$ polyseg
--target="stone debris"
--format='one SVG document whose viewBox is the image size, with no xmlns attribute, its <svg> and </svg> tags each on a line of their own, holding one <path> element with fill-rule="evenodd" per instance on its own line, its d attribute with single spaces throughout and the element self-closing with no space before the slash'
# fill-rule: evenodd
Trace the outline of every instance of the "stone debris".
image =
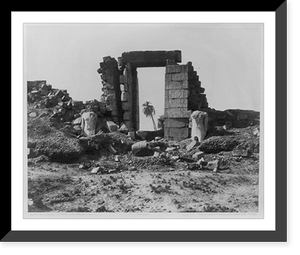
<svg viewBox="0 0 300 255">
<path fill-rule="evenodd" d="M 194 136 L 194 139 L 189 145 L 188 144 L 186 148 L 188 152 L 189 151 L 193 149 L 193 148 L 200 145 L 198 136 Z"/>
<path fill-rule="evenodd" d="M 50 126 L 74 139 L 72 140 L 61 135 L 61 141 L 68 141 L 68 154 L 76 144 L 76 149 L 70 157 L 70 161 L 85 153 L 92 154 L 106 153 L 114 156 L 113 162 L 121 165 L 106 170 L 110 173 L 123 170 L 138 169 L 139 165 L 123 162 L 119 156 L 125 153 L 142 159 L 145 164 L 157 164 L 174 167 L 178 163 L 186 164 L 183 168 L 194 170 L 215 170 L 216 162 L 208 158 L 210 154 L 215 154 L 230 151 L 237 161 L 244 157 L 250 157 L 259 152 L 259 127 L 251 127 L 259 116 L 256 112 L 237 110 L 216 111 L 212 109 L 189 111 L 190 120 L 186 117 L 170 117 L 165 119 L 160 129 L 156 131 L 139 130 L 135 131 L 128 121 L 119 122 L 116 103 L 107 98 L 103 101 L 92 100 L 84 102 L 73 100 L 66 90 L 54 88 L 45 81 L 28 81 L 27 86 L 29 110 L 28 115 L 30 121 L 49 119 L 50 123 L 48 128 L 43 128 L 43 132 L 47 131 Z M 65 149 L 60 150 L 59 144 L 53 155 L 46 140 L 40 139 L 39 144 L 43 143 L 42 149 L 36 150 L 35 146 L 30 146 L 28 157 L 32 158 L 42 155 L 44 150 L 46 156 L 54 160 L 55 158 L 63 161 L 67 153 Z M 192 66 L 175 64 L 167 66 L 167 74 L 172 76 L 170 83 L 175 86 L 175 80 L 186 78 L 185 73 L 192 72 Z M 107 57 L 102 65 L 102 79 L 107 80 L 104 86 L 107 91 L 104 95 L 113 97 L 109 80 L 114 78 L 110 74 L 109 63 L 115 62 L 111 58 Z M 242 140 L 234 135 L 237 124 L 236 120 L 249 124 L 244 133 L 249 135 L 248 140 Z M 180 97 L 179 90 L 169 88 L 169 101 L 175 104 L 181 103 L 172 96 Z M 121 91 L 126 91 L 130 76 L 126 75 L 119 80 L 122 81 Z M 183 133 L 189 130 L 191 138 L 179 141 L 176 139 L 188 135 Z M 92 165 L 81 164 L 78 169 L 90 169 Z M 222 129 L 217 136 L 211 136 L 218 128 Z M 204 167 L 203 162 L 213 162 Z M 125 65 L 124 73 L 130 67 Z M 205 159 L 200 165 L 199 161 L 203 158 Z M 216 122 L 212 128 L 212 120 Z M 129 110 L 124 112 L 129 115 Z M 97 166 L 91 171 L 96 171 Z M 105 172 L 98 169 L 101 173 Z"/>
<path fill-rule="evenodd" d="M 91 170 L 91 174 L 96 174 L 100 171 L 100 167 L 96 167 Z"/>
</svg>

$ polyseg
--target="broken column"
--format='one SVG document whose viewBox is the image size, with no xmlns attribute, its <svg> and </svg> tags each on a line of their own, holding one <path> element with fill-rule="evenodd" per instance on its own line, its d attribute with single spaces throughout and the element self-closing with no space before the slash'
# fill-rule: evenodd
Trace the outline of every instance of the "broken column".
<svg viewBox="0 0 300 255">
<path fill-rule="evenodd" d="M 191 114 L 192 124 L 191 137 L 193 138 L 198 136 L 199 142 L 202 142 L 204 139 L 206 135 L 208 128 L 208 115 L 206 112 L 200 111 L 195 111 Z"/>
</svg>

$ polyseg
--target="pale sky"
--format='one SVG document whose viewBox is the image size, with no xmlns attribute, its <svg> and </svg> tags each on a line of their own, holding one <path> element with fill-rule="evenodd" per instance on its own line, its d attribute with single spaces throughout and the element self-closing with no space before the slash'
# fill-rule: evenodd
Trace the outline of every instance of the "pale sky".
<svg viewBox="0 0 300 255">
<path fill-rule="evenodd" d="M 263 24 L 211 24 L 207 23 L 179 24 L 103 24 L 24 24 L 24 81 L 44 79 L 55 88 L 67 89 L 71 97 L 75 100 L 90 100 L 95 99 L 100 100 L 102 84 L 97 69 L 105 56 L 110 56 L 116 58 L 126 51 L 163 50 L 182 50 L 182 65 L 191 61 L 198 74 L 207 95 L 209 106 L 218 110 L 233 109 L 239 109 L 260 110 L 261 104 L 260 100 L 263 86 Z M 165 68 L 138 68 L 138 73 L 140 97 L 140 106 L 147 100 L 153 104 L 157 112 L 155 119 L 162 115 L 164 110 L 164 78 Z M 140 113 L 140 129 L 152 129 L 152 123 L 150 118 L 146 118 Z"/>
</svg>

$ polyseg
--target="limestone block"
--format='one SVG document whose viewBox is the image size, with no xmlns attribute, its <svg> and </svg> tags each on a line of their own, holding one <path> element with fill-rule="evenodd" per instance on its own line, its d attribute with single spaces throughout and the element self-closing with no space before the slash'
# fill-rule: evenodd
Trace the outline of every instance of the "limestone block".
<svg viewBox="0 0 300 255">
<path fill-rule="evenodd" d="M 180 139 L 184 139 L 188 137 L 188 128 L 165 128 L 166 134 L 167 137 L 171 138 Z"/>
<path fill-rule="evenodd" d="M 171 74 L 171 80 L 173 81 L 177 81 L 188 80 L 189 76 L 189 73 L 185 72 L 180 72 L 182 73 L 175 73 Z"/>
<path fill-rule="evenodd" d="M 167 90 L 165 91 L 166 97 L 167 98 L 188 98 L 189 94 L 189 91 L 187 89 L 183 89 L 179 90 L 180 89 L 175 90 L 177 89 L 173 89 L 171 90 Z"/>
<path fill-rule="evenodd" d="M 176 62 L 181 62 L 181 51 L 177 50 L 173 50 L 175 51 L 138 51 L 126 52 L 122 53 L 123 64 L 124 63 L 131 63 L 136 67 L 158 67 L 162 66 L 162 67 L 166 66 L 166 62 L 168 59 L 173 60 Z"/>
<path fill-rule="evenodd" d="M 122 109 L 125 111 L 130 111 L 132 107 L 130 103 L 131 102 L 124 102 L 123 100 L 122 105 Z"/>
<path fill-rule="evenodd" d="M 188 105 L 188 100 L 184 98 L 171 98 L 169 99 L 170 98 L 166 99 L 165 104 L 165 108 L 181 108 L 186 107 L 187 109 Z"/>
<path fill-rule="evenodd" d="M 191 114 L 190 111 L 188 111 L 186 107 L 184 108 L 171 108 L 165 109 L 165 117 L 168 118 L 189 118 Z"/>
<path fill-rule="evenodd" d="M 128 111 L 126 111 L 123 115 L 123 119 L 126 120 L 132 120 L 132 112 Z"/>
<path fill-rule="evenodd" d="M 121 94 L 121 101 L 123 102 L 128 100 L 128 92 L 124 92 L 124 90 Z"/>
<path fill-rule="evenodd" d="M 179 128 L 188 127 L 189 123 L 189 119 L 187 118 L 179 118 L 175 119 L 165 119 L 164 124 L 165 127 L 169 128 L 173 127 L 171 128 Z"/>
<path fill-rule="evenodd" d="M 119 82 L 122 84 L 127 83 L 127 76 L 125 75 L 120 75 L 119 78 Z"/>
<path fill-rule="evenodd" d="M 168 89 L 187 89 L 189 86 L 189 84 L 187 80 L 181 81 L 173 81 L 169 80 L 171 81 L 166 81 L 165 84 L 165 88 Z"/>
<path fill-rule="evenodd" d="M 208 128 L 208 115 L 206 112 L 200 111 L 195 111 L 191 114 L 192 124 L 191 136 L 193 139 L 196 135 L 201 143 L 204 139 L 206 135 Z"/>
<path fill-rule="evenodd" d="M 118 130 L 118 126 L 112 121 L 106 121 L 106 123 L 110 132 L 116 132 Z"/>
<path fill-rule="evenodd" d="M 178 65 L 174 64 L 166 65 L 166 73 L 176 73 L 187 72 L 191 72 L 193 71 L 193 67 L 190 63 L 189 61 L 186 65 Z"/>
<path fill-rule="evenodd" d="M 184 71 L 185 73 L 186 66 L 184 65 L 167 65 L 166 68 L 166 73 L 179 73 Z"/>
</svg>

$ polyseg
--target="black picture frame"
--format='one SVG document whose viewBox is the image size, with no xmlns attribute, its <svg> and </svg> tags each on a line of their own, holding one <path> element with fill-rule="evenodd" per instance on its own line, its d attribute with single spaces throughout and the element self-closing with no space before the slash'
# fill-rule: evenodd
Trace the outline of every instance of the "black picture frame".
<svg viewBox="0 0 300 255">
<path fill-rule="evenodd" d="M 1 186 L 2 192 L 7 195 L 6 210 L 2 210 L 1 225 L 1 233 L 0 237 L 2 242 L 105 242 L 286 242 L 287 240 L 287 1 L 274 1 L 267 3 L 273 6 L 266 7 L 260 2 L 253 6 L 249 7 L 245 2 L 240 6 L 234 6 L 240 8 L 234 11 L 266 11 L 275 12 L 276 28 L 276 155 L 276 193 L 276 229 L 273 231 L 145 231 L 43 231 L 15 231 L 11 229 L 11 189 L 6 186 Z M 202 10 L 205 11 L 232 11 L 228 5 L 225 7 L 220 6 Z M 8 172 L 6 179 L 9 184 L 11 183 L 11 176 Z"/>
</svg>

